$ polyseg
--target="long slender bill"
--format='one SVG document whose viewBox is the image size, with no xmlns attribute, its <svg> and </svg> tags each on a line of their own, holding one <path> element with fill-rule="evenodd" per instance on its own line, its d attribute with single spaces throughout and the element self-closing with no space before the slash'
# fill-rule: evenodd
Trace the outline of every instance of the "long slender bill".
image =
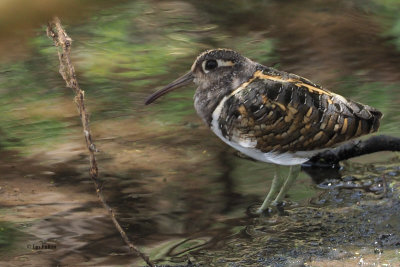
<svg viewBox="0 0 400 267">
<path fill-rule="evenodd" d="M 145 102 L 145 106 L 146 105 L 150 104 L 160 97 L 168 93 L 169 92 L 186 85 L 193 81 L 194 76 L 192 72 L 190 70 L 189 72 L 172 82 L 163 88 L 150 95 Z"/>
</svg>

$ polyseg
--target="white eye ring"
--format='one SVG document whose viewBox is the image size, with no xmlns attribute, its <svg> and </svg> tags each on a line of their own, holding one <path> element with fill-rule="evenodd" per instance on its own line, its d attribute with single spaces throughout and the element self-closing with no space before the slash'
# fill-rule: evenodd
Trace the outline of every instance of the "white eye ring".
<svg viewBox="0 0 400 267">
<path fill-rule="evenodd" d="M 235 63 L 231 61 L 227 61 L 219 59 L 216 59 L 216 61 L 218 64 L 217 68 L 220 67 L 228 66 L 232 66 L 236 64 Z M 202 68 L 204 72 L 205 73 L 209 73 L 210 70 L 208 70 L 205 68 L 207 60 L 206 60 L 202 62 Z"/>
</svg>

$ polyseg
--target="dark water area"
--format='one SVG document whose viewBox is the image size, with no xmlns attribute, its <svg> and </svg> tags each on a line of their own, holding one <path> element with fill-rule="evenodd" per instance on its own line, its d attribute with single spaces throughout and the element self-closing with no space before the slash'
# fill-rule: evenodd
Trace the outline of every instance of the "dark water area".
<svg viewBox="0 0 400 267">
<path fill-rule="evenodd" d="M 97 156 L 104 194 L 130 238 L 158 265 L 185 266 L 191 263 L 203 266 L 394 266 L 400 265 L 400 200 L 399 196 L 400 162 L 397 152 L 381 152 L 342 162 L 339 170 L 303 170 L 285 199 L 284 206 L 261 218 L 250 216 L 248 211 L 261 203 L 271 183 L 275 169 L 273 165 L 240 158 L 207 128 L 196 115 L 193 106 L 194 86 L 188 86 L 166 96 L 150 106 L 144 106 L 145 97 L 187 71 L 198 54 L 207 49 L 221 47 L 231 48 L 260 63 L 303 76 L 334 92 L 381 110 L 384 114 L 379 133 L 400 137 L 400 2 L 395 0 L 379 1 L 240 1 L 224 0 L 220 1 L 131 1 L 70 3 L 76 12 L 57 2 L 45 12 L 27 11 L 27 24 L 44 25 L 46 16 L 58 8 L 65 8 L 61 20 L 73 41 L 72 56 L 80 84 L 85 93 L 94 140 L 100 151 Z M 58 72 L 57 50 L 46 36 L 44 27 L 7 23 L 25 36 L 21 39 L 7 33 L 0 23 L 0 35 L 19 49 L 0 48 L 0 266 L 140 266 L 145 264 L 138 258 L 131 255 L 98 200 L 88 174 L 88 158 L 72 92 L 65 85 Z"/>
</svg>

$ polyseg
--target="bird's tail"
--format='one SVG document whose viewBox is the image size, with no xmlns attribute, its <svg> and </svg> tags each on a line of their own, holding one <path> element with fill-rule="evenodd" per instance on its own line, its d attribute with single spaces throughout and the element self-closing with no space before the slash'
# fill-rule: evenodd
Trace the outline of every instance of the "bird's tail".
<svg viewBox="0 0 400 267">
<path fill-rule="evenodd" d="M 359 126 L 357 127 L 361 127 L 357 135 L 359 136 L 362 135 L 375 132 L 379 129 L 380 124 L 380 120 L 383 116 L 382 112 L 370 106 L 361 104 L 354 101 L 348 100 L 347 101 L 346 106 L 356 119 L 358 119 Z"/>
</svg>

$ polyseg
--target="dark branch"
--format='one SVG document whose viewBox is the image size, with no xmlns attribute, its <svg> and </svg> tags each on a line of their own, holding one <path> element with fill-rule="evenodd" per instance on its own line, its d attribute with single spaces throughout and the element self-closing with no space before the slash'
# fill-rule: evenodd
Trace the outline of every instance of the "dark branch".
<svg viewBox="0 0 400 267">
<path fill-rule="evenodd" d="M 338 165 L 340 161 L 359 156 L 381 151 L 400 151 L 400 138 L 384 135 L 380 135 L 371 137 L 365 140 L 357 140 L 346 143 L 338 147 L 328 150 L 322 152 L 314 156 L 307 162 L 302 165 L 307 166 L 314 166 L 329 167 L 333 166 Z"/>
</svg>

